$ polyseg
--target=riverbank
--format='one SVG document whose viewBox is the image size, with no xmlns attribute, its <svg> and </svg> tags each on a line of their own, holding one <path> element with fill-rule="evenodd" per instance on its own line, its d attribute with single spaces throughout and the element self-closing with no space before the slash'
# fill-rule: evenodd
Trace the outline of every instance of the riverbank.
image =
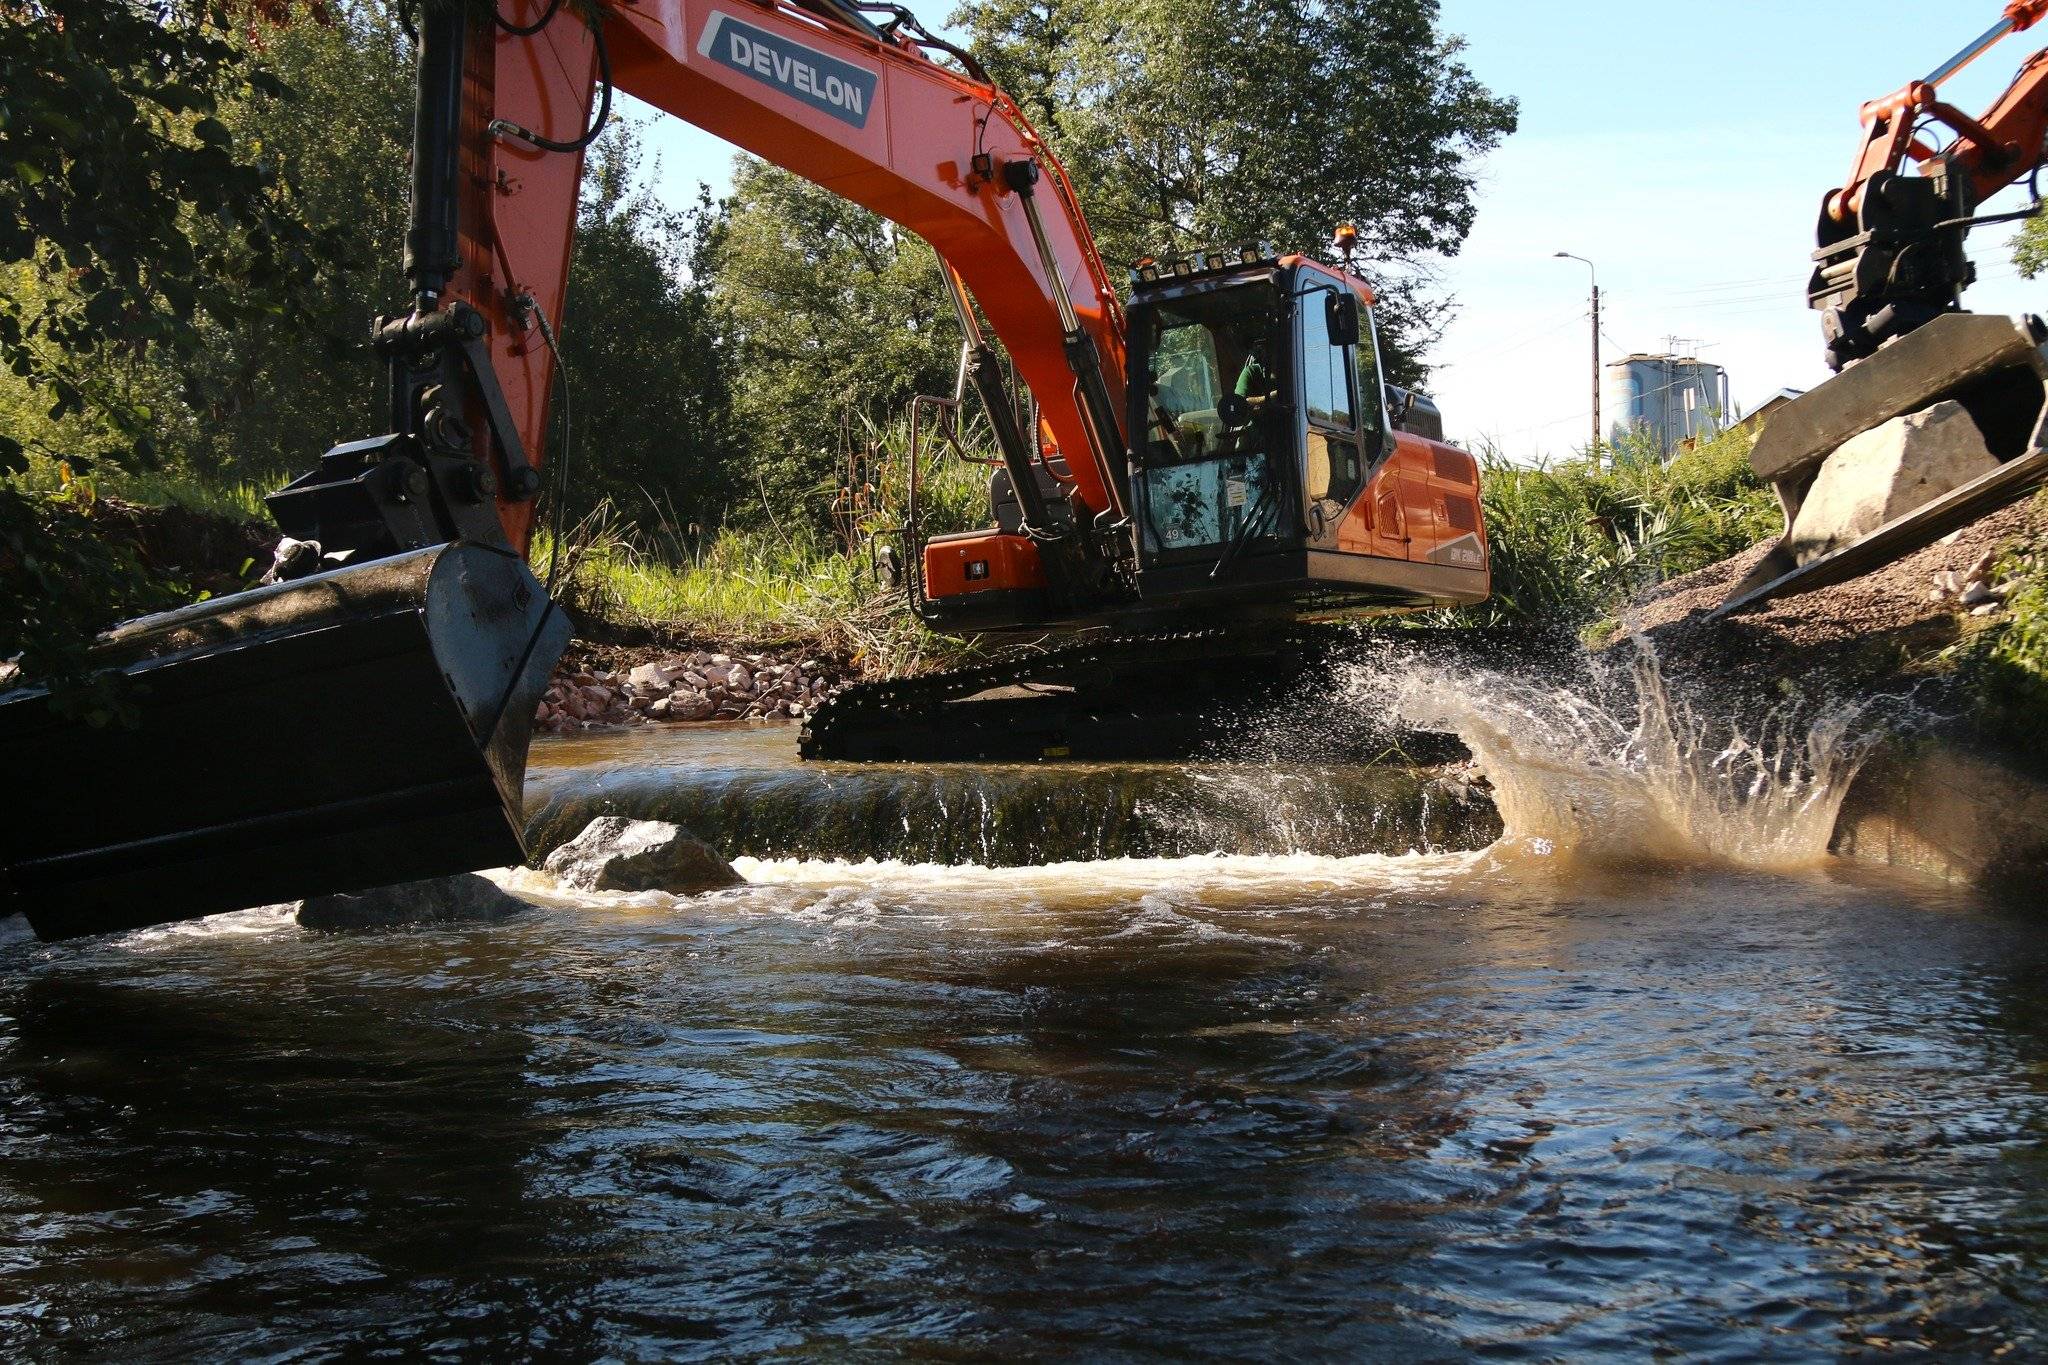
<svg viewBox="0 0 2048 1365">
<path fill-rule="evenodd" d="M 1708 680 L 1727 710 L 1769 705 L 1788 697 L 1918 688 L 1950 737 L 2009 743 L 2033 737 L 1982 730 L 1975 711 L 1982 658 L 2006 631 L 2029 623 L 2016 619 L 2021 586 L 2043 572 L 2040 563 L 2026 563 L 2027 547 L 2048 534 L 2048 505 L 2035 502 L 2007 508 L 1878 571 L 1836 586 L 1778 599 L 1722 621 L 1708 616 L 1768 550 L 1767 544 L 1644 591 L 1622 615 L 1612 648 L 1632 637 L 1648 639 L 1673 675 Z"/>
<path fill-rule="evenodd" d="M 841 650 L 832 650 L 815 640 L 754 652 L 712 645 L 691 649 L 650 645 L 628 646 L 602 644 L 579 638 L 572 641 L 539 704 L 535 720 L 538 731 L 554 734 L 648 724 L 780 719 L 801 720 L 830 696 L 863 675 L 859 662 Z"/>
<path fill-rule="evenodd" d="M 1650 643 L 1669 678 L 1710 698 L 1716 714 L 1753 718 L 1786 706 L 1815 710 L 1833 702 L 1885 697 L 1896 732 L 1862 768 L 1847 795 L 1831 846 L 1837 856 L 1983 889 L 2034 894 L 2048 873 L 2048 729 L 2038 703 L 2044 679 L 2026 644 L 2039 630 L 2039 589 L 2048 572 L 2039 549 L 2048 535 L 2048 503 L 2038 500 L 2003 510 L 1891 565 L 1851 582 L 1768 603 L 1728 620 L 1707 617 L 1766 551 L 1764 546 L 1649 590 L 1625 612 L 1616 648 L 1637 637 Z"/>
</svg>

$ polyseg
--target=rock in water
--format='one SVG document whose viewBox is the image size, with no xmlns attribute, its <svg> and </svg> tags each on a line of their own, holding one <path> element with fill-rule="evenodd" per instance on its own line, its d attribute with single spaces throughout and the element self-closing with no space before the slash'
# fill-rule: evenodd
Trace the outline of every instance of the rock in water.
<svg viewBox="0 0 2048 1365">
<path fill-rule="evenodd" d="M 359 892 L 321 896 L 297 903 L 297 922 L 304 928 L 327 930 L 377 928 L 416 923 L 487 922 L 498 920 L 531 907 L 529 903 L 507 892 L 488 879 L 473 873 L 406 883 Z"/>
<path fill-rule="evenodd" d="M 655 890 L 685 895 L 744 883 L 744 879 L 714 850 L 675 824 L 607 816 L 594 819 L 576 838 L 556 849 L 544 862 L 544 870 L 564 885 L 578 889 L 632 892 Z"/>
<path fill-rule="evenodd" d="M 1856 539 L 1997 467 L 1974 420 L 1958 402 L 1946 401 L 1886 423 L 1845 442 L 1822 465 L 1786 537 L 1785 545 L 1801 565 Z"/>
</svg>

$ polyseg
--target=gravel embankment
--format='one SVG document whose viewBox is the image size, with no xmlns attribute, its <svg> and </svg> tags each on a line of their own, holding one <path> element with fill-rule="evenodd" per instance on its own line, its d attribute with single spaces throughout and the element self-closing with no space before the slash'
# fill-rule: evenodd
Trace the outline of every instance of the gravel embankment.
<svg viewBox="0 0 2048 1365">
<path fill-rule="evenodd" d="M 858 668 L 844 658 L 801 645 L 754 653 L 650 647 L 605 647 L 573 642 L 537 709 L 536 727 L 547 734 L 630 725 L 752 719 L 801 719 L 828 697 L 860 676 Z"/>
<path fill-rule="evenodd" d="M 1765 553 L 1763 546 L 1648 591 L 1624 616 L 1621 643 L 1638 634 L 1652 641 L 1669 674 L 1712 686 L 1731 701 L 1780 697 L 1787 686 L 1862 687 L 1896 676 L 1962 638 L 1978 619 L 1995 618 L 2002 610 L 2002 585 L 1990 581 L 1995 558 L 2016 538 L 2041 530 L 2048 520 L 2033 504 L 2022 504 L 1989 516 L 1939 543 L 1850 582 L 1766 603 L 1725 621 L 1710 622 L 1705 618 Z"/>
</svg>

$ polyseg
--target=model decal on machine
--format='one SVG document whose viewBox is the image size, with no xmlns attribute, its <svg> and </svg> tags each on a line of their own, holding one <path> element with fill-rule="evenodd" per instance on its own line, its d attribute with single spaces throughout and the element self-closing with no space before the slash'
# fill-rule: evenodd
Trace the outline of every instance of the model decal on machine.
<svg viewBox="0 0 2048 1365">
<path fill-rule="evenodd" d="M 1439 548 L 1429 556 L 1430 562 L 1476 569 L 1485 565 L 1485 555 L 1479 538 L 1473 534 L 1466 534 Z"/>
<path fill-rule="evenodd" d="M 865 128 L 880 74 L 714 10 L 708 19 L 697 48 L 700 55 L 778 89 L 796 99 L 857 128 Z"/>
</svg>

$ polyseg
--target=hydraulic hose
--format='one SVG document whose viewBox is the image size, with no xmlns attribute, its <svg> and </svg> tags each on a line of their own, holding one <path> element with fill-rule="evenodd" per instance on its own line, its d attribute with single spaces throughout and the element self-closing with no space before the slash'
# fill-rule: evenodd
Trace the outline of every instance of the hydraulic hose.
<svg viewBox="0 0 2048 1365">
<path fill-rule="evenodd" d="M 613 88 L 612 73 L 601 15 L 592 12 L 588 25 L 594 44 L 599 84 L 599 106 L 591 125 L 577 138 L 571 141 L 557 141 L 505 119 L 493 119 L 488 127 L 491 134 L 511 136 L 543 150 L 558 153 L 575 153 L 586 149 L 599 137 L 607 125 L 611 111 Z M 552 19 L 560 8 L 560 0 L 553 0 L 543 17 L 535 26 L 523 29 L 504 26 L 511 32 L 524 35 L 536 33 Z"/>
</svg>

